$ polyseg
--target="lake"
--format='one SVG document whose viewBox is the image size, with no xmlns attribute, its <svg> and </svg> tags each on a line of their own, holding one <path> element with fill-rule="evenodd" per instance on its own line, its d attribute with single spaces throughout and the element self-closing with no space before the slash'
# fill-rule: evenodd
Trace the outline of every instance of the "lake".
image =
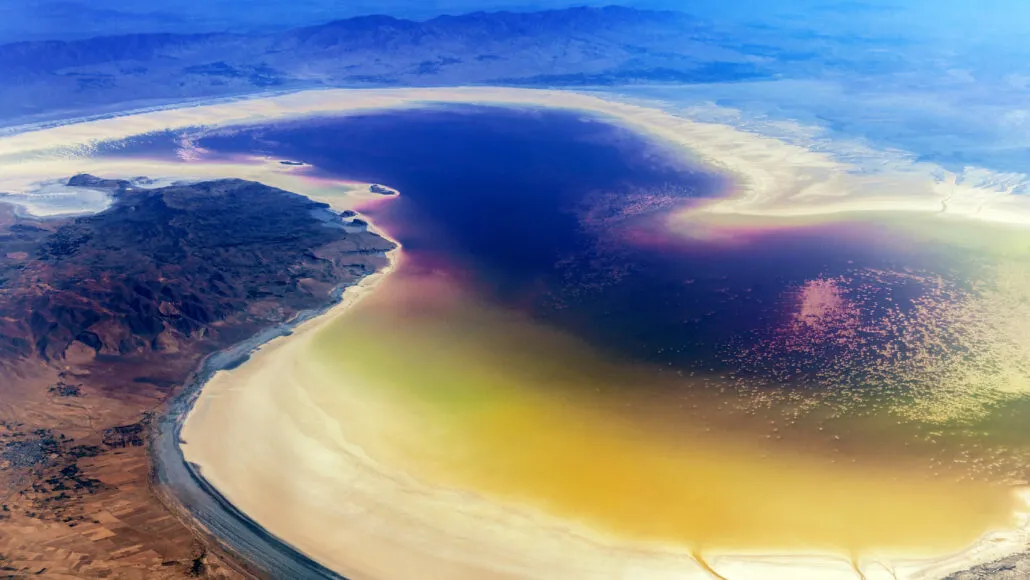
<svg viewBox="0 0 1030 580">
<path fill-rule="evenodd" d="M 299 364 L 298 388 L 338 429 L 370 455 L 435 484 L 536 509 L 629 541 L 673 543 L 698 551 L 940 555 L 973 543 L 987 530 L 1012 525 L 1013 487 L 1024 483 L 1030 440 L 1020 427 L 1030 383 L 1026 258 L 970 245 L 933 217 L 854 215 L 802 220 L 704 217 L 704 202 L 732 191 L 731 180 L 690 162 L 669 146 L 636 135 L 595 117 L 555 111 L 441 106 L 222 130 L 193 137 L 208 161 L 248 154 L 304 163 L 308 176 L 385 184 L 401 193 L 365 204 L 360 211 L 405 247 L 400 265 L 374 294 L 325 330 Z M 163 148 L 153 142 L 135 144 L 152 154 Z"/>
</svg>

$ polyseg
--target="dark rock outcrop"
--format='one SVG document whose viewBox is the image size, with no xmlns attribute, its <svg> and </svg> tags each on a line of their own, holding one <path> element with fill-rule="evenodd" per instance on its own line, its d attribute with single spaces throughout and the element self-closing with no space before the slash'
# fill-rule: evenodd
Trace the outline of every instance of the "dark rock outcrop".
<svg viewBox="0 0 1030 580">
<path fill-rule="evenodd" d="M 37 357 L 46 362 L 64 360 L 73 346 L 78 358 L 84 353 L 99 356 L 121 356 L 183 349 L 187 343 L 201 343 L 213 348 L 273 318 L 316 306 L 327 299 L 330 288 L 357 280 L 384 263 L 383 254 L 393 243 L 363 229 L 345 228 L 341 219 L 322 204 L 295 194 L 248 181 L 225 180 L 147 190 L 130 187 L 129 182 L 78 175 L 69 180 L 68 185 L 110 189 L 117 196 L 114 205 L 103 213 L 40 227 L 15 222 L 0 237 L 0 359 Z"/>
</svg>

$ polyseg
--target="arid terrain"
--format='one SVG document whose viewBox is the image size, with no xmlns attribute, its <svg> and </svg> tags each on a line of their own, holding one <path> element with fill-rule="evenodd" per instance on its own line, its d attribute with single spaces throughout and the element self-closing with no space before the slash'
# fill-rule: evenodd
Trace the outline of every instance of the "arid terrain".
<svg viewBox="0 0 1030 580">
<path fill-rule="evenodd" d="M 147 449 L 150 422 L 204 356 L 307 309 L 328 303 L 333 288 L 355 282 L 383 265 L 392 243 L 355 224 L 344 228 L 343 218 L 307 198 L 253 182 L 228 180 L 147 190 L 135 182 L 104 180 L 80 174 L 68 184 L 110 190 L 116 198 L 111 208 L 93 216 L 43 220 L 20 216 L 7 206 L 0 206 L 0 466 L 0 571 L 6 578 L 40 574 L 54 578 L 217 578 L 241 576 L 239 566 L 161 504 L 151 483 Z"/>
</svg>

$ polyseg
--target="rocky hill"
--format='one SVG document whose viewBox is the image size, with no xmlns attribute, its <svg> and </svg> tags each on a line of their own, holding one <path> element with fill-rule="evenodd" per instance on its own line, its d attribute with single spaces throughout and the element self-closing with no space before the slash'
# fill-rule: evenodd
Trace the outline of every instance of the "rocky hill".
<svg viewBox="0 0 1030 580">
<path fill-rule="evenodd" d="M 227 180 L 149 189 L 136 182 L 106 180 L 80 174 L 67 184 L 111 191 L 115 203 L 106 211 L 85 217 L 37 220 L 18 216 L 10 207 L 0 203 L 0 512 L 0 568 L 5 576 L 45 575 L 82 578 L 236 578 L 239 564 L 225 558 L 216 544 L 206 545 L 158 500 L 151 478 L 146 449 L 152 415 L 178 389 L 206 354 L 244 339 L 303 310 L 328 305 L 334 288 L 353 283 L 383 265 L 392 243 L 370 232 L 351 215 L 337 215 L 321 204 L 299 195 L 247 181 Z"/>
<path fill-rule="evenodd" d="M 0 261 L 0 357 L 38 357 L 45 362 L 179 350 L 196 341 L 217 345 L 238 336 L 238 328 L 263 323 L 318 304 L 332 287 L 359 278 L 374 270 L 391 243 L 370 232 L 350 233 L 326 206 L 303 197 L 252 182 L 228 180 L 149 190 L 136 188 L 124 181 L 106 181 L 78 175 L 68 185 L 111 188 L 118 200 L 110 210 L 57 225 L 41 222 L 13 223 L 0 240 L 5 252 Z"/>
</svg>

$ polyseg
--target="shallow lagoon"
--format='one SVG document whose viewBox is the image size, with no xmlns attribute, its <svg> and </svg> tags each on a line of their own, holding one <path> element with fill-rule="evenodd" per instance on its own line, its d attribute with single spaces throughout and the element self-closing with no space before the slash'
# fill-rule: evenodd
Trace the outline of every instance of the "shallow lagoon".
<svg viewBox="0 0 1030 580">
<path fill-rule="evenodd" d="M 829 223 L 689 222 L 670 228 L 669 215 L 722 193 L 724 180 L 688 166 L 666 149 L 595 120 L 565 114 L 480 108 L 422 110 L 293 123 L 206 136 L 196 142 L 211 155 L 257 154 L 309 163 L 318 175 L 383 183 L 403 193 L 364 207 L 364 212 L 405 246 L 405 260 L 376 294 L 322 335 L 306 366 L 304 390 L 331 418 L 339 408 L 395 417 L 366 430 L 340 424 L 365 450 L 435 482 L 539 508 L 619 536 L 673 542 L 700 551 L 831 551 L 856 556 L 884 553 L 939 554 L 972 543 L 986 530 L 1010 523 L 1011 486 L 1022 482 L 1029 438 L 1020 427 L 1027 376 L 1023 253 L 1002 255 L 953 243 L 931 219 L 906 220 L 873 216 Z"/>
</svg>

